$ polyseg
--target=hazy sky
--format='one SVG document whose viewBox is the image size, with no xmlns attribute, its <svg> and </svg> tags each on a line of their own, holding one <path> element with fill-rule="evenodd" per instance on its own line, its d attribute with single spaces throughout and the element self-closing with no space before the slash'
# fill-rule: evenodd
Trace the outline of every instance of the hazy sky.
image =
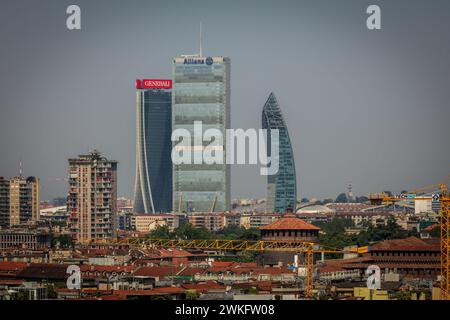
<svg viewBox="0 0 450 320">
<path fill-rule="evenodd" d="M 388 189 L 396 191 L 436 183 L 450 172 L 450 125 L 450 1 L 377 1 L 373 0 L 335 1 L 261 1 L 165 1 L 3 0 L 0 9 L 0 176 L 15 176 L 18 172 L 18 162 L 22 158 L 25 175 L 36 175 L 42 179 L 42 199 L 66 195 L 67 187 L 63 180 L 67 175 L 67 159 L 96 147 L 108 157 L 119 161 L 119 195 L 132 197 L 135 171 L 135 96 L 134 79 L 139 78 L 171 78 L 173 56 L 198 52 L 198 22 L 203 21 L 205 55 L 222 55 L 231 57 L 231 123 L 233 128 L 260 128 L 262 107 L 271 90 L 276 94 L 289 128 L 295 156 L 299 197 L 334 197 L 345 189 L 348 182 L 352 182 L 357 195 Z M 234 167 L 232 171 L 232 197 L 265 197 L 266 178 L 259 175 L 259 167 Z M 382 30 L 370 32 L 366 27 L 366 7 L 371 4 L 380 4 L 382 11 Z M 82 9 L 82 31 L 66 30 L 66 6 L 77 3 Z"/>
</svg>

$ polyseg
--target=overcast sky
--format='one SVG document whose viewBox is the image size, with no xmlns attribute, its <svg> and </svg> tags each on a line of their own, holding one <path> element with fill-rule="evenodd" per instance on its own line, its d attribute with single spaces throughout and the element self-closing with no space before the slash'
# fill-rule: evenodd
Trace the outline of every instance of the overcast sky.
<svg viewBox="0 0 450 320">
<path fill-rule="evenodd" d="M 233 128 L 261 128 L 261 109 L 271 90 L 276 94 L 287 123 L 294 149 L 299 197 L 336 197 L 352 181 L 356 195 L 387 189 L 397 191 L 435 183 L 450 172 L 449 124 L 450 114 L 450 1 L 377 1 L 373 0 L 335 1 L 212 1 L 159 1 L 9 0 L 0 4 L 0 176 L 17 176 L 19 159 L 23 161 L 24 174 L 41 177 L 43 200 L 66 195 L 67 159 L 96 147 L 108 157 L 119 161 L 119 196 L 132 197 L 135 171 L 135 78 L 171 78 L 171 60 L 174 56 L 198 52 L 198 22 L 203 21 L 205 55 L 222 55 L 231 57 L 231 123 Z M 234 167 L 232 171 L 232 197 L 265 197 L 266 178 L 259 175 L 259 167 Z M 77 3 L 82 9 L 82 31 L 66 30 L 66 6 Z M 382 11 L 382 30 L 370 31 L 366 28 L 366 7 L 371 4 L 380 4 Z"/>
</svg>

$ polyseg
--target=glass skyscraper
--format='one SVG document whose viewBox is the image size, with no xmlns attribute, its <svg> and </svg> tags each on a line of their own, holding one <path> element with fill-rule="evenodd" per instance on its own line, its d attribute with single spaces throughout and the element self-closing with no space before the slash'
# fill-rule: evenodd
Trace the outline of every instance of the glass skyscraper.
<svg viewBox="0 0 450 320">
<path fill-rule="evenodd" d="M 223 135 L 223 141 L 224 159 L 226 152 L 226 129 L 230 127 L 230 59 L 226 57 L 205 57 L 198 55 L 192 56 L 182 56 L 174 59 L 173 64 L 172 129 L 187 129 L 194 138 L 194 121 L 201 121 L 203 132 L 209 128 L 218 129 Z M 225 159 L 223 164 L 187 164 L 173 165 L 173 211 L 188 212 L 219 212 L 229 210 L 230 202 L 230 172 L 229 165 L 225 165 Z M 201 146 L 193 144 L 193 152 L 201 152 L 207 143 L 203 142 Z"/>
<path fill-rule="evenodd" d="M 171 92 L 171 80 L 137 80 L 136 105 L 136 170 L 134 200 L 134 212 L 139 213 L 147 213 L 172 212 L 172 172 L 171 149 L 171 105 L 172 101 Z"/>
<path fill-rule="evenodd" d="M 263 129 L 267 129 L 267 151 L 269 156 L 271 155 L 270 144 L 270 131 L 274 129 L 279 129 L 279 169 L 276 174 L 268 176 L 267 193 L 267 205 L 266 210 L 269 212 L 286 212 L 288 208 L 292 208 L 295 212 L 297 195 L 295 165 L 292 147 L 287 127 L 282 115 L 281 110 L 274 94 L 271 93 L 263 108 L 262 117 L 262 125 Z"/>
</svg>

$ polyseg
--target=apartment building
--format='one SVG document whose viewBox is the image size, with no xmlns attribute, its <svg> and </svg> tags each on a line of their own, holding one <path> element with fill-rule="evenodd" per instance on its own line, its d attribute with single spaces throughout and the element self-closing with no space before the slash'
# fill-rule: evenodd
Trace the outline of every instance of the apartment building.
<svg viewBox="0 0 450 320">
<path fill-rule="evenodd" d="M 109 160 L 103 156 L 98 151 L 94 151 L 86 155 L 79 155 L 78 158 L 69 159 L 69 192 L 67 204 L 67 210 L 70 216 L 70 227 L 73 239 L 77 242 L 82 243 L 101 241 L 105 240 L 114 236 L 116 220 L 117 207 L 116 203 L 117 193 L 117 161 Z"/>
</svg>

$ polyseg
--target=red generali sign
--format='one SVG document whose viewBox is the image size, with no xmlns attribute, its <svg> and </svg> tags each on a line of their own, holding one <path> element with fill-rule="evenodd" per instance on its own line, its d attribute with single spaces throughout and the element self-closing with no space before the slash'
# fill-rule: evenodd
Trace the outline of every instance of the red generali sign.
<svg viewBox="0 0 450 320">
<path fill-rule="evenodd" d="M 139 89 L 168 89 L 172 88 L 172 80 L 166 79 L 137 79 L 136 82 L 136 88 Z"/>
</svg>

